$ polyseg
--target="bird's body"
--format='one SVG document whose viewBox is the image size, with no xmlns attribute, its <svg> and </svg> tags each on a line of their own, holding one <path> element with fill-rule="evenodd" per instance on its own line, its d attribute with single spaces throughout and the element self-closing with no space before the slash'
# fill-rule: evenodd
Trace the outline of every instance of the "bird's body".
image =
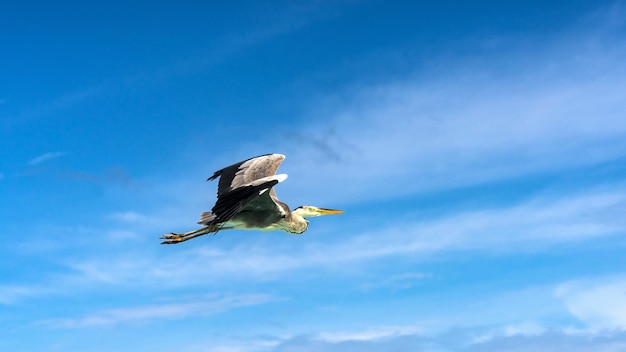
<svg viewBox="0 0 626 352">
<path fill-rule="evenodd" d="M 205 226 L 197 230 L 180 234 L 172 233 L 161 236 L 165 244 L 173 244 L 185 241 L 205 234 L 212 233 L 227 229 L 250 229 L 267 231 L 282 230 L 292 234 L 300 234 L 308 229 L 308 221 L 303 217 L 309 217 L 330 214 L 341 214 L 341 210 L 324 209 L 311 206 L 302 206 L 291 211 L 288 205 L 279 201 L 273 187 L 287 178 L 286 174 L 274 174 L 286 156 L 279 154 L 267 154 L 242 161 L 216 171 L 208 180 L 219 178 L 217 200 L 211 211 L 201 213 L 199 224 Z"/>
</svg>

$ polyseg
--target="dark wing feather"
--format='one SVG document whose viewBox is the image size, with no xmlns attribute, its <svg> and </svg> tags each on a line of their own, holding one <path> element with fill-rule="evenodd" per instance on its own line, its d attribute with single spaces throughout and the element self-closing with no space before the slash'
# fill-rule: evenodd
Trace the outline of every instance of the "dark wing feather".
<svg viewBox="0 0 626 352">
<path fill-rule="evenodd" d="M 213 217 L 202 214 L 200 223 L 207 225 L 218 224 L 227 221 L 240 212 L 248 204 L 258 198 L 263 190 L 270 189 L 269 191 L 275 197 L 272 187 L 286 178 L 286 175 L 281 175 L 274 177 L 277 169 L 285 157 L 280 154 L 267 154 L 245 160 L 226 167 L 215 172 L 208 180 L 213 180 L 219 177 L 217 200 L 211 211 Z"/>
<path fill-rule="evenodd" d="M 235 216 L 235 219 L 242 222 L 249 228 L 264 228 L 272 224 L 277 222 L 288 214 L 289 210 L 288 206 L 283 203 L 277 202 L 270 196 L 270 192 L 265 192 L 251 201 Z"/>
<path fill-rule="evenodd" d="M 280 182 L 275 179 L 258 185 L 240 187 L 219 197 L 215 205 L 211 210 L 215 217 L 211 224 L 216 224 L 226 222 L 241 211 L 245 206 L 259 197 L 261 191 L 270 188 Z"/>
<path fill-rule="evenodd" d="M 274 175 L 285 157 L 279 154 L 267 154 L 252 158 L 233 164 L 215 172 L 208 180 L 213 180 L 220 177 L 218 185 L 218 198 L 222 195 L 230 192 L 244 185 L 261 178 Z"/>
</svg>

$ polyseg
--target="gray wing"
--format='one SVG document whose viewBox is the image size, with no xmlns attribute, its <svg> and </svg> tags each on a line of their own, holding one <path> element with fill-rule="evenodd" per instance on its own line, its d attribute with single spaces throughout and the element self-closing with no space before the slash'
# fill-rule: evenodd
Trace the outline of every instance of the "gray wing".
<svg viewBox="0 0 626 352">
<path fill-rule="evenodd" d="M 200 223 L 207 225 L 221 223 L 227 221 L 240 212 L 250 203 L 269 190 L 270 191 L 272 204 L 275 197 L 272 187 L 278 183 L 286 179 L 287 175 L 275 175 L 276 171 L 285 157 L 280 154 L 269 154 L 249 159 L 229 166 L 215 172 L 208 180 L 212 180 L 220 176 L 218 187 L 218 198 L 216 203 L 210 213 L 202 213 Z M 276 212 L 276 204 L 274 204 L 274 212 Z"/>
<path fill-rule="evenodd" d="M 259 179 L 274 175 L 282 162 L 286 156 L 279 154 L 267 154 L 239 162 L 224 168 L 215 172 L 208 180 L 213 180 L 220 177 L 218 187 L 218 199 L 221 195 L 232 191 L 235 189 Z"/>
</svg>

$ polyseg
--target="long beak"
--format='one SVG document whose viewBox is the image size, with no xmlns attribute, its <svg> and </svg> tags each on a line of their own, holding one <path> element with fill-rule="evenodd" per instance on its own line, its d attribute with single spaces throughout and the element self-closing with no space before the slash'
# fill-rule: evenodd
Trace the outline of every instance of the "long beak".
<svg viewBox="0 0 626 352">
<path fill-rule="evenodd" d="M 318 208 L 317 210 L 319 213 L 319 215 L 323 215 L 338 214 L 342 214 L 345 212 L 341 210 L 328 209 L 322 208 Z"/>
<path fill-rule="evenodd" d="M 314 217 L 323 215 L 338 214 L 342 214 L 343 212 L 342 210 L 338 210 L 330 209 L 320 208 L 313 206 L 300 206 L 294 210 L 294 214 L 295 213 L 303 217 Z"/>
</svg>

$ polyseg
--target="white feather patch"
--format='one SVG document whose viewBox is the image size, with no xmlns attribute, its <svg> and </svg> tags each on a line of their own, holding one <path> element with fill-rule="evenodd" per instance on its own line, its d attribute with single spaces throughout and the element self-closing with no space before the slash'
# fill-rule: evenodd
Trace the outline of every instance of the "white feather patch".
<svg viewBox="0 0 626 352">
<path fill-rule="evenodd" d="M 241 186 L 256 186 L 269 182 L 276 180 L 276 181 L 280 182 L 284 181 L 287 177 L 287 175 L 285 174 L 280 174 L 278 175 L 274 175 L 261 178 L 255 180 L 251 182 L 247 183 Z"/>
<path fill-rule="evenodd" d="M 277 174 L 279 175 L 275 175 L 262 178 L 256 180 L 245 185 L 248 186 L 255 186 L 271 181 L 275 180 L 279 182 L 279 183 L 287 179 L 287 174 Z M 259 191 L 259 195 L 263 194 L 264 193 L 271 188 L 267 188 Z"/>
<path fill-rule="evenodd" d="M 274 175 L 274 177 L 279 183 L 285 181 L 287 179 L 288 175 L 286 174 L 276 174 L 278 175 Z"/>
</svg>

